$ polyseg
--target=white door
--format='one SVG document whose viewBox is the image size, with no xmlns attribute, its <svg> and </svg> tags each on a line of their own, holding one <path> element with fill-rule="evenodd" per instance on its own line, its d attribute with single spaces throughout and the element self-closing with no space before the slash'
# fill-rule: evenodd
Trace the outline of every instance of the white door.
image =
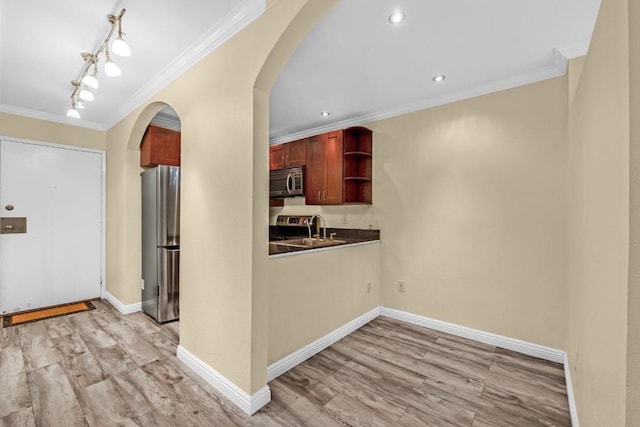
<svg viewBox="0 0 640 427">
<path fill-rule="evenodd" d="M 102 216 L 102 153 L 36 144 L 2 140 L 0 144 L 0 217 L 26 217 L 26 234 L 0 234 L 0 313 L 10 313 L 99 297 L 101 292 L 102 248 L 101 220 Z"/>
</svg>

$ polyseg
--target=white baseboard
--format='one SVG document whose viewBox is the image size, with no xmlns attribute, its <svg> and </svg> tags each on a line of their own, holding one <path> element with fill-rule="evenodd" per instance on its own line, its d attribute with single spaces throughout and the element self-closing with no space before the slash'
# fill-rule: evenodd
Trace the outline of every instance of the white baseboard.
<svg viewBox="0 0 640 427">
<path fill-rule="evenodd" d="M 104 291 L 104 298 L 108 301 L 121 313 L 125 315 L 141 311 L 142 309 L 141 302 L 127 305 L 124 304 L 118 299 L 107 291 Z"/>
<path fill-rule="evenodd" d="M 565 357 L 565 352 L 561 350 L 491 333 L 430 318 L 380 306 L 380 311 L 381 315 L 405 322 L 451 334 L 457 336 L 518 352 L 527 355 L 558 363 L 564 363 Z"/>
<path fill-rule="evenodd" d="M 377 307 L 311 343 L 268 366 L 267 371 L 267 383 L 291 369 L 363 326 L 380 315 L 416 325 L 522 353 L 531 356 L 558 363 L 563 363 L 572 425 L 574 427 L 579 427 L 578 417 L 571 379 L 568 358 L 564 351 L 504 336 L 405 312 L 384 307 Z M 267 385 L 252 395 L 247 394 L 233 383 L 181 346 L 178 346 L 177 357 L 248 415 L 252 415 L 271 400 L 270 389 Z M 115 297 L 116 304 L 122 305 Z M 106 293 L 108 301 L 110 295 Z"/>
<path fill-rule="evenodd" d="M 565 377 L 567 394 L 571 419 L 571 423 L 572 427 L 579 427 L 579 423 L 578 414 L 572 382 L 569 362 L 567 354 L 565 352 L 564 363 L 564 373 Z"/>
<path fill-rule="evenodd" d="M 237 406 L 244 412 L 249 415 L 253 414 L 265 405 L 270 402 L 271 398 L 270 388 L 266 386 L 250 396 L 232 382 L 180 345 L 177 347 L 177 357 L 215 388 L 218 391 Z"/>
<path fill-rule="evenodd" d="M 353 332 L 380 315 L 380 307 L 377 307 L 351 321 L 337 329 L 311 343 L 294 352 L 275 362 L 267 367 L 267 382 L 269 382 L 313 356 L 344 337 Z"/>
</svg>

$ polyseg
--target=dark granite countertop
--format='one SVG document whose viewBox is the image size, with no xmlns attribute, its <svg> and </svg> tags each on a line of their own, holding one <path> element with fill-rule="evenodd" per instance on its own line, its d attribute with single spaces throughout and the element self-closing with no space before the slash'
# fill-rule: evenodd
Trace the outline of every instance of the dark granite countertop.
<svg viewBox="0 0 640 427">
<path fill-rule="evenodd" d="M 274 255 L 315 250 L 319 249 L 334 248 L 356 244 L 376 241 L 380 241 L 380 230 L 343 229 L 337 228 L 327 228 L 327 237 L 332 233 L 336 233 L 334 239 L 344 242 L 330 245 L 331 246 L 316 246 L 302 247 L 288 246 L 277 243 L 282 240 L 306 237 L 308 235 L 288 235 L 286 236 L 278 235 L 274 226 L 270 226 L 269 255 Z"/>
</svg>

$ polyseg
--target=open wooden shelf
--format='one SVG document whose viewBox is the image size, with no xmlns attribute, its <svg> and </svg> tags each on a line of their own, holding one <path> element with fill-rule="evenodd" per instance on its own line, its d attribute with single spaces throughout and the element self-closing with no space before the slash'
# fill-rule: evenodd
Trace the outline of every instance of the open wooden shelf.
<svg viewBox="0 0 640 427">
<path fill-rule="evenodd" d="M 343 142 L 344 146 L 343 157 L 343 203 L 348 204 L 372 204 L 372 131 L 363 127 L 353 127 L 344 130 Z"/>
</svg>

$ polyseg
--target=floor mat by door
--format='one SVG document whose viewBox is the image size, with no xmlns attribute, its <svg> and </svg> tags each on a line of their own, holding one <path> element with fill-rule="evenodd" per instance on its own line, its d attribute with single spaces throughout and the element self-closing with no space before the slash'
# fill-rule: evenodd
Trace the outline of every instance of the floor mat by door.
<svg viewBox="0 0 640 427">
<path fill-rule="evenodd" d="M 89 301 L 81 301 L 83 302 L 78 302 L 33 310 L 18 313 L 8 314 L 3 316 L 3 327 L 8 327 L 39 320 L 71 314 L 95 309 L 95 306 Z"/>
</svg>

